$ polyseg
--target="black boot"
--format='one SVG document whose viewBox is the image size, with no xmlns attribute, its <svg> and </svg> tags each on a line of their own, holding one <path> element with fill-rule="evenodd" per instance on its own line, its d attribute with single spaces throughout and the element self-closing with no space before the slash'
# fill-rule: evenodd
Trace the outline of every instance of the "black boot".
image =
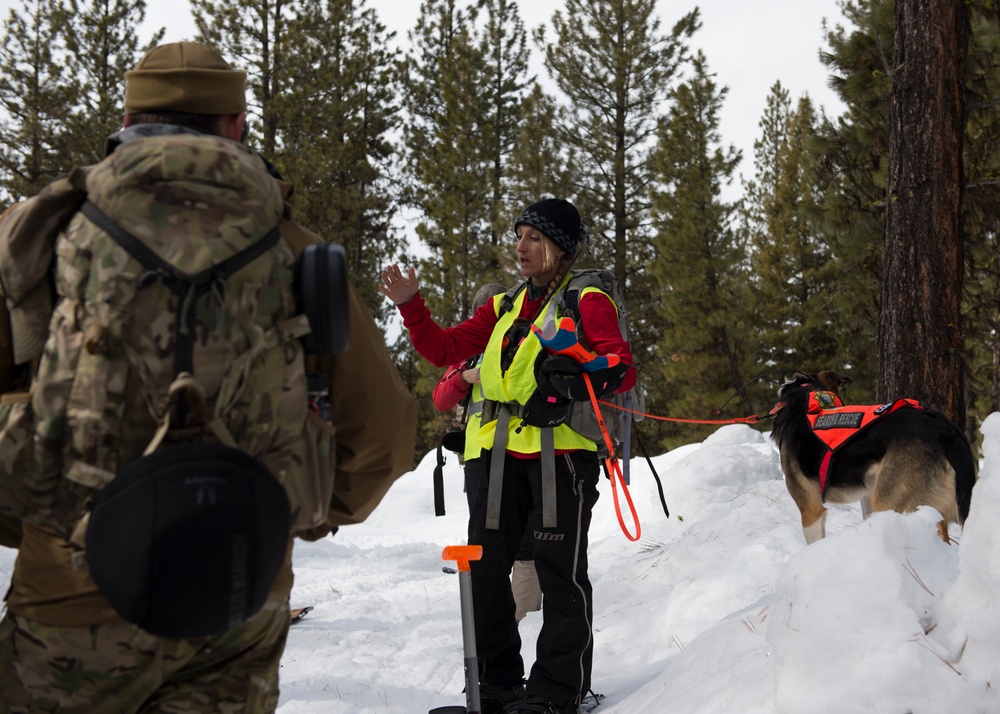
<svg viewBox="0 0 1000 714">
<path fill-rule="evenodd" d="M 480 682 L 480 695 L 482 714 L 503 714 L 505 707 L 523 698 L 524 694 L 524 680 L 514 685 L 493 685 L 487 682 Z"/>
<path fill-rule="evenodd" d="M 579 708 L 575 703 L 571 702 L 564 705 L 557 705 L 537 695 L 527 695 L 522 699 L 510 703 L 503 709 L 504 714 L 578 714 Z"/>
</svg>

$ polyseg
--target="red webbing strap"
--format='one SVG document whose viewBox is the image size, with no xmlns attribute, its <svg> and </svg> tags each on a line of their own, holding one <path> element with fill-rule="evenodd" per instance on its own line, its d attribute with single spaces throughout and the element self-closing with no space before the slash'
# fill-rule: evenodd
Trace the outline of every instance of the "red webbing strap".
<svg viewBox="0 0 1000 714">
<path fill-rule="evenodd" d="M 834 451 L 828 448 L 823 457 L 819 470 L 819 480 L 821 495 L 825 493 L 826 483 L 831 459 Z"/>
</svg>

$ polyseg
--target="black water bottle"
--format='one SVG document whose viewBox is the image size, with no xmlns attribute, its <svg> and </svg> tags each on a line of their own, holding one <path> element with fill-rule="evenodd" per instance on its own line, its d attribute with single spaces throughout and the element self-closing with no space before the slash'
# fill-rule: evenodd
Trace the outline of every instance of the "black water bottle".
<svg viewBox="0 0 1000 714">
<path fill-rule="evenodd" d="M 331 419 L 331 405 L 329 401 L 329 386 L 327 374 L 323 372 L 309 372 L 306 374 L 307 380 L 307 389 L 309 405 L 323 420 L 329 422 Z"/>
</svg>

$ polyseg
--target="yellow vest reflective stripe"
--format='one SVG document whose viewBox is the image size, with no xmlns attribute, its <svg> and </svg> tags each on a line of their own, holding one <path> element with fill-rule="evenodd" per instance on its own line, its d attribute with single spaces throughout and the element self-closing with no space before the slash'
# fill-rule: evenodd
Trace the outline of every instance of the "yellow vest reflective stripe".
<svg viewBox="0 0 1000 714">
<path fill-rule="evenodd" d="M 523 338 L 506 372 L 502 373 L 500 363 L 504 337 L 520 314 L 528 289 L 522 289 L 515 298 L 513 308 L 499 318 L 483 355 L 483 361 L 479 368 L 483 395 L 489 400 L 524 405 L 535 390 L 534 366 L 536 359 L 542 348 L 540 341 L 529 333 Z M 506 449 L 514 452 L 526 454 L 538 454 L 541 450 L 541 431 L 538 427 L 522 426 L 520 417 L 515 415 L 511 418 L 507 436 Z M 555 450 L 580 450 L 597 451 L 595 442 L 577 433 L 564 424 L 553 429 Z M 489 449 L 493 447 L 497 420 L 481 425 L 475 440 L 481 448 Z M 535 322 L 539 327 L 549 311 L 555 310 L 555 301 L 550 300 Z M 499 314 L 503 294 L 493 298 L 494 309 Z M 567 275 L 559 289 L 563 289 L 571 276 Z"/>
<path fill-rule="evenodd" d="M 482 454 L 482 448 L 476 441 L 476 437 L 480 429 L 484 398 L 481 383 L 472 383 L 470 392 L 465 437 L 464 461 L 480 458 Z M 481 367 L 482 355 L 477 363 Z"/>
</svg>

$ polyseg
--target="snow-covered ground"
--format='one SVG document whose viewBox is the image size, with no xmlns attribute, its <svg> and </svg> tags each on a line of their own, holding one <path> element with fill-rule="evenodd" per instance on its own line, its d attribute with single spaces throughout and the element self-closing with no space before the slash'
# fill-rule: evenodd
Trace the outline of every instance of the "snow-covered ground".
<svg viewBox="0 0 1000 714">
<path fill-rule="evenodd" d="M 910 515 L 882 513 L 862 522 L 859 506 L 831 507 L 825 540 L 806 548 L 796 509 L 784 487 L 776 453 L 768 436 L 741 425 L 723 426 L 708 439 L 653 458 L 672 515 L 665 518 L 646 462 L 633 460 L 631 491 L 643 530 L 639 542 L 630 542 L 619 527 L 608 481 L 604 480 L 591 531 L 590 572 L 595 594 L 594 689 L 608 696 L 597 712 L 624 714 L 788 713 L 992 714 L 1000 711 L 1000 520 L 993 513 L 1000 501 L 1000 414 L 984 422 L 985 455 L 966 528 L 951 527 L 957 544 L 945 545 L 936 535 L 937 513 L 927 508 Z M 315 610 L 291 629 L 281 671 L 280 714 L 421 714 L 434 707 L 464 704 L 463 658 L 458 578 L 442 571 L 441 548 L 464 542 L 467 516 L 460 465 L 452 455 L 445 466 L 448 515 L 433 516 L 433 453 L 397 483 L 367 523 L 346 528 L 324 542 L 296 544 L 293 607 L 312 605 Z M 541 615 L 533 612 L 521 624 L 526 666 L 530 667 Z M 0 583 L 7 580 L 15 552 L 0 549 Z"/>
</svg>

